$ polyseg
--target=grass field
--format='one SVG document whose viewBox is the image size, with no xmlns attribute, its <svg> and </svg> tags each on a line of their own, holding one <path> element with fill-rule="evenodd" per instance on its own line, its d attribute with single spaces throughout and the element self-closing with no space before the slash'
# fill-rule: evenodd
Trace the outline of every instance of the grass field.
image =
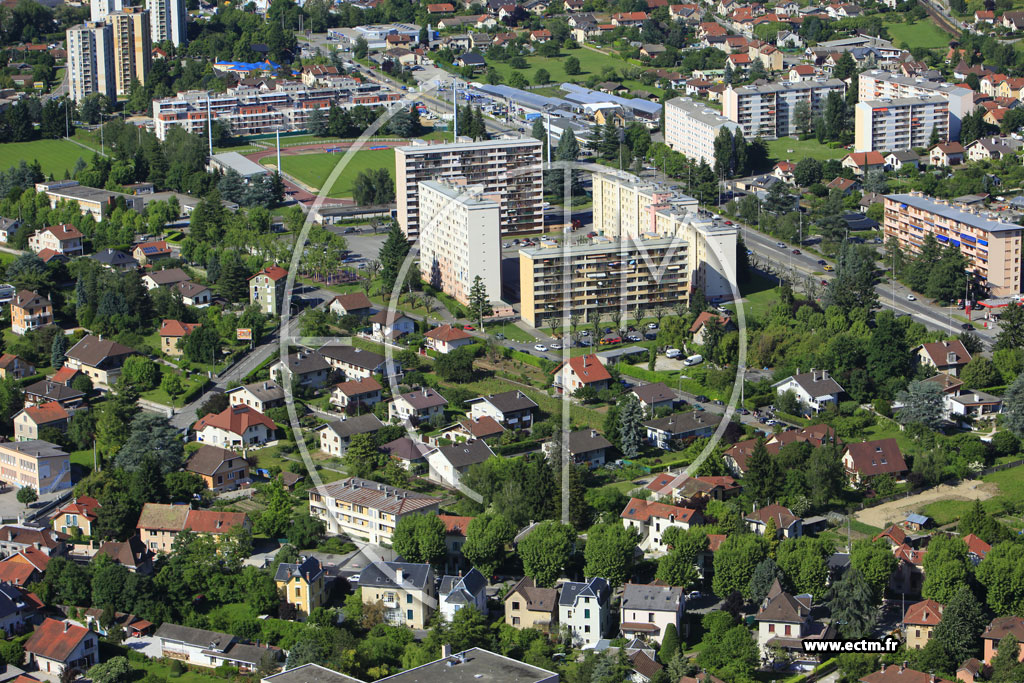
<svg viewBox="0 0 1024 683">
<path fill-rule="evenodd" d="M 93 153 L 67 140 L 38 140 L 33 142 L 11 143 L 0 144 L 0 168 L 5 169 L 16 165 L 23 160 L 29 163 L 37 160 L 40 164 L 44 174 L 51 174 L 56 178 L 63 178 L 65 173 L 71 171 L 80 157 L 87 162 L 92 158 Z"/>
<path fill-rule="evenodd" d="M 848 154 L 848 150 L 842 148 L 834 149 L 819 143 L 813 138 L 806 140 L 797 140 L 787 137 L 774 140 L 766 141 L 770 158 L 777 160 L 786 160 L 796 162 L 804 158 L 813 158 L 821 160 L 840 159 Z"/>
<path fill-rule="evenodd" d="M 884 23 L 887 29 L 894 45 L 898 46 L 904 42 L 909 49 L 919 47 L 928 49 L 948 47 L 953 38 L 937 26 L 930 20 L 923 20 L 912 24 L 898 23 Z"/>
<path fill-rule="evenodd" d="M 629 63 L 619 58 L 589 49 L 582 48 L 571 50 L 563 50 L 558 58 L 549 58 L 538 56 L 526 57 L 528 69 L 514 69 L 506 62 L 489 62 L 488 66 L 494 68 L 506 82 L 513 72 L 521 73 L 530 83 L 534 84 L 534 73 L 541 68 L 546 69 L 550 75 L 552 87 L 557 88 L 560 83 L 573 81 L 584 82 L 592 75 L 600 75 L 604 68 L 611 67 L 618 72 Z M 565 74 L 564 62 L 570 55 L 579 59 L 581 73 L 574 75 Z M 647 86 L 638 81 L 623 81 L 624 85 L 632 89 L 645 90 L 652 92 L 657 90 L 652 86 Z"/>
<path fill-rule="evenodd" d="M 348 165 L 339 176 L 328 193 L 332 197 L 351 197 L 355 179 L 359 173 L 366 170 L 384 168 L 394 177 L 395 173 L 395 155 L 393 149 L 363 150 L 355 153 Z M 314 154 L 281 157 L 284 172 L 317 189 L 321 188 L 334 168 L 343 157 L 343 154 L 318 153 Z M 265 158 L 270 163 L 274 163 L 274 156 Z"/>
</svg>

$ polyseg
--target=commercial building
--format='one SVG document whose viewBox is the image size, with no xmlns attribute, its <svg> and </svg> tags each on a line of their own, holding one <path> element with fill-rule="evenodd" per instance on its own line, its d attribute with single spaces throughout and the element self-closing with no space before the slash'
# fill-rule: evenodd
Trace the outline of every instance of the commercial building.
<svg viewBox="0 0 1024 683">
<path fill-rule="evenodd" d="M 109 14 L 106 20 L 112 27 L 115 84 L 116 94 L 125 96 L 129 95 L 132 81 L 136 80 L 144 86 L 147 82 L 151 66 L 152 50 L 150 27 L 150 14 L 147 10 L 137 7 L 126 7 L 121 11 Z"/>
<path fill-rule="evenodd" d="M 151 30 L 151 39 L 154 44 L 169 41 L 175 46 L 179 46 L 187 42 L 186 20 L 187 14 L 185 0 L 146 0 L 146 9 L 150 12 Z"/>
<path fill-rule="evenodd" d="M 540 231 L 543 224 L 542 142 L 533 138 L 517 138 L 443 144 L 415 144 L 396 148 L 396 186 L 398 222 L 409 239 L 419 236 L 421 221 L 419 202 L 419 185 L 420 181 L 463 179 L 470 185 L 483 185 L 484 194 L 499 196 L 501 233 L 508 234 Z"/>
<path fill-rule="evenodd" d="M 374 544 L 391 543 L 392 536 L 399 520 L 408 514 L 437 514 L 441 500 L 364 479 L 351 477 L 308 490 L 310 516 L 324 521 L 326 533 L 334 535 L 341 534 L 363 538 Z"/>
<path fill-rule="evenodd" d="M 389 106 L 401 98 L 400 93 L 382 90 L 375 83 L 351 88 L 330 86 L 307 87 L 300 81 L 287 81 L 274 84 L 265 89 L 249 86 L 230 88 L 224 93 L 208 91 L 193 91 L 179 92 L 175 96 L 154 101 L 153 106 L 154 129 L 158 138 L 163 140 L 171 126 L 182 126 L 188 133 L 205 134 L 207 118 L 225 123 L 229 126 L 233 135 L 254 135 L 274 132 L 280 128 L 293 131 L 305 129 L 310 112 L 319 109 L 328 110 L 332 105 L 343 109 L 364 106 L 370 107 Z"/>
<path fill-rule="evenodd" d="M 948 140 L 958 140 L 962 118 L 974 111 L 974 92 L 970 89 L 942 81 L 937 81 L 919 77 L 904 76 L 899 73 L 880 70 L 869 70 L 861 73 L 858 78 L 859 102 L 881 107 L 874 102 L 881 100 L 900 100 L 910 98 L 926 98 L 941 97 L 948 102 Z M 862 109 L 857 107 L 857 124 L 859 128 Z"/>
<path fill-rule="evenodd" d="M 1022 226 L 1002 221 L 997 214 L 980 209 L 962 206 L 914 192 L 907 194 L 885 195 L 884 200 L 884 229 L 886 241 L 895 236 L 905 253 L 915 254 L 920 251 L 925 235 L 930 234 L 943 246 L 950 245 L 958 247 L 968 262 L 967 270 L 975 283 L 993 297 L 1008 297 L 1021 292 L 1020 254 Z"/>
<path fill-rule="evenodd" d="M 67 70 L 69 94 L 73 101 L 80 102 L 88 95 L 98 93 L 105 96 L 113 102 L 116 98 L 116 87 L 113 28 L 106 23 L 86 22 L 66 30 L 67 60 Z"/>
<path fill-rule="evenodd" d="M 734 132 L 740 129 L 739 125 L 703 103 L 687 97 L 679 97 L 666 102 L 664 142 L 672 149 L 694 160 L 706 162 L 710 165 L 714 166 L 714 141 L 723 128 Z"/>
<path fill-rule="evenodd" d="M 71 488 L 72 484 L 69 454 L 54 444 L 40 440 L 23 440 L 0 444 L 0 474 L 4 481 L 19 488 L 28 486 L 43 494 Z"/>
<path fill-rule="evenodd" d="M 76 180 L 60 180 L 39 183 L 35 183 L 35 192 L 40 193 L 45 193 L 51 208 L 56 208 L 58 203 L 62 201 L 68 201 L 77 204 L 83 215 L 91 215 L 97 222 L 104 219 L 116 206 L 117 201 L 122 199 L 126 207 L 141 213 L 144 206 L 144 201 L 143 197 L 81 185 Z"/>
<path fill-rule="evenodd" d="M 800 133 L 795 117 L 796 108 L 805 102 L 810 108 L 811 120 L 823 111 L 825 99 L 833 91 L 845 96 L 846 83 L 838 79 L 815 79 L 796 82 L 783 81 L 762 85 L 728 86 L 723 93 L 723 114 L 730 120 L 739 124 L 746 138 L 760 137 L 768 140 Z"/>
<path fill-rule="evenodd" d="M 860 152 L 892 152 L 928 147 L 933 135 L 940 140 L 949 140 L 949 102 L 943 96 L 913 98 L 885 99 L 858 103 L 855 107 L 855 151 Z"/>
<path fill-rule="evenodd" d="M 420 265 L 421 279 L 451 296 L 464 305 L 468 305 L 470 292 L 477 277 L 481 278 L 491 301 L 498 301 L 501 296 L 501 258 L 500 197 L 493 195 L 483 195 L 483 185 L 470 186 L 432 181 L 423 181 L 418 184 L 421 222 L 420 239 Z"/>
</svg>

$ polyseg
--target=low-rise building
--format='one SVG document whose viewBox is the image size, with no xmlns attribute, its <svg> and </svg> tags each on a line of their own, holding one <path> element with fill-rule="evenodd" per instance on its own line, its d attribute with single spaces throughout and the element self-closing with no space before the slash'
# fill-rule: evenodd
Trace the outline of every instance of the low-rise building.
<svg viewBox="0 0 1024 683">
<path fill-rule="evenodd" d="M 495 455 L 484 440 L 476 440 L 462 443 L 436 447 L 425 455 L 429 468 L 428 478 L 438 483 L 454 488 L 458 488 L 462 476 L 471 466 L 482 463 Z"/>
<path fill-rule="evenodd" d="M 488 615 L 486 590 L 488 581 L 477 569 L 473 568 L 465 574 L 443 576 L 438 590 L 439 611 L 446 620 L 451 621 L 459 610 L 468 607 L 476 608 L 483 615 Z"/>
<path fill-rule="evenodd" d="M 251 523 L 245 513 L 208 510 L 192 510 L 187 505 L 171 504 L 145 503 L 141 512 L 137 525 L 139 536 L 148 549 L 157 552 L 166 553 L 171 551 L 176 537 L 182 531 L 189 530 L 197 534 L 206 534 L 218 538 L 242 528 L 251 528 Z"/>
<path fill-rule="evenodd" d="M 300 559 L 299 563 L 280 563 L 274 576 L 277 587 L 287 604 L 293 605 L 302 617 L 307 617 L 313 609 L 324 606 L 327 600 L 326 583 L 326 573 L 320 562 L 316 557 L 312 556 Z"/>
<path fill-rule="evenodd" d="M 902 621 L 905 640 L 908 649 L 921 649 L 928 643 L 936 626 L 940 623 L 944 606 L 933 600 L 924 600 L 914 604 L 907 608 Z"/>
<path fill-rule="evenodd" d="M 283 360 L 276 361 L 270 368 L 270 375 L 279 383 L 289 383 L 297 380 L 301 385 L 316 389 L 320 389 L 326 385 L 331 367 L 327 359 L 318 352 L 310 350 L 300 350 L 290 354 Z"/>
<path fill-rule="evenodd" d="M 98 510 L 101 506 L 97 499 L 87 496 L 80 496 L 58 509 L 51 517 L 53 529 L 71 535 L 74 528 L 79 529 L 84 536 L 92 536 L 92 524 L 96 521 Z"/>
<path fill-rule="evenodd" d="M 372 313 L 373 304 L 365 293 L 361 292 L 354 292 L 346 294 L 339 295 L 332 299 L 328 307 L 331 312 L 341 316 L 348 315 L 353 315 L 363 317 L 369 317 Z"/>
<path fill-rule="evenodd" d="M 22 359 L 18 356 L 14 354 L 5 353 L 0 356 L 0 379 L 13 379 L 18 380 L 35 374 L 35 366 L 31 363 Z"/>
<path fill-rule="evenodd" d="M 610 620 L 611 589 L 606 579 L 596 577 L 584 582 L 564 582 L 559 588 L 559 600 L 558 623 L 567 626 L 573 638 L 574 643 L 582 647 L 592 646 L 605 637 Z"/>
<path fill-rule="evenodd" d="M 271 266 L 264 269 L 249 278 L 250 302 L 256 304 L 262 313 L 273 316 L 280 315 L 284 296 L 284 290 L 286 282 L 287 271 L 279 266 Z"/>
<path fill-rule="evenodd" d="M 425 339 L 426 347 L 442 354 L 447 354 L 457 349 L 474 343 L 474 338 L 459 327 L 454 327 L 448 324 L 444 324 L 430 330 L 424 335 Z"/>
<path fill-rule="evenodd" d="M 533 579 L 529 577 L 522 577 L 508 592 L 504 601 L 505 623 L 511 626 L 523 629 L 534 628 L 548 633 L 557 620 L 558 612 L 558 590 L 554 588 L 545 588 L 537 587 Z"/>
<path fill-rule="evenodd" d="M 777 538 L 793 538 L 802 536 L 802 519 L 793 513 L 790 509 L 778 504 L 773 504 L 755 509 L 743 518 L 749 530 L 764 537 L 769 521 L 774 523 Z"/>
<path fill-rule="evenodd" d="M 161 352 L 168 356 L 179 357 L 183 355 L 183 351 L 180 344 L 184 338 L 196 329 L 202 326 L 198 323 L 184 323 L 177 320 L 164 319 L 159 330 L 159 335 L 161 339 Z"/>
<path fill-rule="evenodd" d="M 971 361 L 972 357 L 959 339 L 955 339 L 923 344 L 915 349 L 920 363 L 925 366 L 955 377 Z"/>
<path fill-rule="evenodd" d="M 349 412 L 357 412 L 370 409 L 383 398 L 382 385 L 372 377 L 339 383 L 332 388 L 330 401 L 332 405 L 345 409 Z"/>
<path fill-rule="evenodd" d="M 78 256 L 84 254 L 83 235 L 75 226 L 68 224 L 60 224 L 60 225 L 45 227 L 31 235 L 28 242 L 30 250 L 37 254 L 46 249 L 67 256 Z"/>
<path fill-rule="evenodd" d="M 641 424 L 645 428 L 647 440 L 653 445 L 664 450 L 671 450 L 675 442 L 690 440 L 710 436 L 716 431 L 722 420 L 721 414 L 693 410 L 647 421 Z"/>
<path fill-rule="evenodd" d="M 401 364 L 393 361 L 389 363 L 384 355 L 353 346 L 343 345 L 326 345 L 316 350 L 318 354 L 322 356 L 333 369 L 340 370 L 348 380 L 357 380 L 371 377 L 378 374 L 386 378 L 393 376 L 401 376 Z"/>
<path fill-rule="evenodd" d="M 370 321 L 372 325 L 372 335 L 375 340 L 382 341 L 392 341 L 406 334 L 412 334 L 416 329 L 415 320 L 398 311 L 392 310 L 382 310 L 370 317 Z"/>
<path fill-rule="evenodd" d="M 210 305 L 212 301 L 212 292 L 209 287 L 189 281 L 178 283 L 172 288 L 181 295 L 183 304 L 191 307 L 202 308 Z"/>
<path fill-rule="evenodd" d="M 324 522 L 327 534 L 343 534 L 365 539 L 374 544 L 390 543 L 397 523 L 403 517 L 410 514 L 438 514 L 440 499 L 363 479 L 349 477 L 323 486 L 310 488 L 308 492 L 310 515 Z"/>
<path fill-rule="evenodd" d="M 13 416 L 15 437 L 17 441 L 38 440 L 43 430 L 49 429 L 66 432 L 70 415 L 62 405 L 56 402 L 49 402 L 38 405 L 27 406 Z"/>
<path fill-rule="evenodd" d="M 98 635 L 94 631 L 71 622 L 46 618 L 36 629 L 24 645 L 27 663 L 35 665 L 39 672 L 59 679 L 69 667 L 83 672 L 98 663 L 100 659 Z"/>
<path fill-rule="evenodd" d="M 495 394 L 490 394 L 471 399 L 465 402 L 470 408 L 469 416 L 475 419 L 485 417 L 489 417 L 511 429 L 527 429 L 532 426 L 534 411 L 538 408 L 537 403 L 521 391 L 516 390 Z"/>
<path fill-rule="evenodd" d="M 842 462 L 848 478 L 854 485 L 875 476 L 888 474 L 898 479 L 907 472 L 907 467 L 896 439 L 890 438 L 857 443 L 846 444 L 842 457 Z"/>
<path fill-rule="evenodd" d="M 191 277 L 180 268 L 160 268 L 162 269 L 146 273 L 143 277 L 143 282 L 147 289 L 151 291 L 160 287 L 171 288 L 180 283 L 190 281 Z"/>
<path fill-rule="evenodd" d="M 793 391 L 805 412 L 818 413 L 830 406 L 838 406 L 839 396 L 845 390 L 824 370 L 813 369 L 805 374 L 799 372 L 783 380 L 772 385 L 773 390 L 780 395 L 788 391 Z"/>
<path fill-rule="evenodd" d="M 139 269 L 139 262 L 125 252 L 111 248 L 107 248 L 97 253 L 91 254 L 90 258 L 98 262 L 105 268 L 111 270 L 124 272 Z"/>
<path fill-rule="evenodd" d="M 52 304 L 48 298 L 28 290 L 20 290 L 10 302 L 11 328 L 14 334 L 22 335 L 31 330 L 38 329 L 53 323 L 53 311 Z"/>
<path fill-rule="evenodd" d="M 578 430 L 569 433 L 567 443 L 570 457 L 577 464 L 586 463 L 591 470 L 603 466 L 615 446 L 596 430 Z"/>
<path fill-rule="evenodd" d="M 231 405 L 220 413 L 204 415 L 192 427 L 196 435 L 196 440 L 211 445 L 234 449 L 244 449 L 250 447 L 263 445 L 276 439 L 276 425 L 270 418 L 249 406 L 239 405 Z"/>
<path fill-rule="evenodd" d="M 782 589 L 780 582 L 776 578 L 761 604 L 755 618 L 758 627 L 757 640 L 762 654 L 767 654 L 773 647 L 803 653 L 803 643 L 808 640 L 823 640 L 835 637 L 835 628 L 811 620 L 812 596 L 808 594 L 792 595 Z"/>
<path fill-rule="evenodd" d="M 203 480 L 207 488 L 217 493 L 236 489 L 249 484 L 249 465 L 247 460 L 233 451 L 207 444 L 202 446 L 191 455 L 185 465 L 185 470 L 199 475 Z"/>
<path fill-rule="evenodd" d="M 165 240 L 157 240 L 155 241 L 149 241 L 137 244 L 132 248 L 132 255 L 139 265 L 146 265 L 156 260 L 163 258 L 170 258 L 172 255 L 172 250 Z"/>
<path fill-rule="evenodd" d="M 412 421 L 416 424 L 428 422 L 437 415 L 444 416 L 444 410 L 448 405 L 448 401 L 434 389 L 428 387 L 424 387 L 396 396 L 389 405 L 389 420 Z"/>
<path fill-rule="evenodd" d="M 90 378 L 94 386 L 101 389 L 109 389 L 116 384 L 120 377 L 123 364 L 128 357 L 137 353 L 134 349 L 111 340 L 105 340 L 100 336 L 88 334 L 66 352 L 65 366 L 73 370 L 77 370 Z"/>
<path fill-rule="evenodd" d="M 385 609 L 384 616 L 386 622 L 393 625 L 404 625 L 414 629 L 425 629 L 437 603 L 433 568 L 428 564 L 419 564 L 399 562 L 374 562 L 360 572 L 359 586 L 364 606 L 380 602 Z"/>
<path fill-rule="evenodd" d="M 332 420 L 325 423 L 316 429 L 319 436 L 320 450 L 328 455 L 339 458 L 345 455 L 352 437 L 359 434 L 374 434 L 385 425 L 371 412 L 338 420 Z"/>
<path fill-rule="evenodd" d="M 271 380 L 263 380 L 265 381 L 252 383 L 230 389 L 226 393 L 229 398 L 229 405 L 242 405 L 250 407 L 258 412 L 265 413 L 272 408 L 285 406 L 285 392 L 281 385 Z"/>
<path fill-rule="evenodd" d="M 627 583 L 624 587 L 621 601 L 620 630 L 624 638 L 641 637 L 657 643 L 661 643 L 668 625 L 672 624 L 681 637 L 686 637 L 686 628 L 682 618 L 685 611 L 685 598 L 681 587 Z"/>
<path fill-rule="evenodd" d="M 573 394 L 582 387 L 588 387 L 596 391 L 608 388 L 611 376 L 595 354 L 585 354 L 580 356 L 573 356 L 570 360 L 559 365 L 553 372 L 555 389 L 559 393 Z"/>
<path fill-rule="evenodd" d="M 68 489 L 72 487 L 70 460 L 69 454 L 59 447 L 46 441 L 35 440 L 0 443 L 0 477 L 6 482 L 19 488 L 30 487 L 42 494 Z"/>
<path fill-rule="evenodd" d="M 959 142 L 940 142 L 929 149 L 929 163 L 933 166 L 947 167 L 959 165 L 964 161 L 965 150 Z"/>
<path fill-rule="evenodd" d="M 704 518 L 698 510 L 635 498 L 631 498 L 620 515 L 626 529 L 636 529 L 641 540 L 639 546 L 644 552 L 663 552 L 668 550 L 668 546 L 663 542 L 662 538 L 666 530 L 673 527 L 689 530 L 692 525 L 701 524 Z"/>
<path fill-rule="evenodd" d="M 670 388 L 662 382 L 657 382 L 634 386 L 630 391 L 644 407 L 649 415 L 653 415 L 656 410 L 673 408 L 678 398 L 677 394 Z"/>
<path fill-rule="evenodd" d="M 1007 635 L 1011 634 L 1018 639 L 1020 650 L 1020 658 L 1024 658 L 1024 617 L 1018 616 L 1003 616 L 994 618 L 986 627 L 981 636 L 983 643 L 983 660 L 986 665 L 991 665 L 993 659 L 998 653 L 998 642 Z"/>
</svg>

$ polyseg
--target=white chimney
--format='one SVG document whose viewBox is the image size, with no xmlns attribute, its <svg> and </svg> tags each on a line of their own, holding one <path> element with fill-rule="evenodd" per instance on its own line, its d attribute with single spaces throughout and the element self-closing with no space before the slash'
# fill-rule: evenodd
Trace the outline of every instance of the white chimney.
<svg viewBox="0 0 1024 683">
<path fill-rule="evenodd" d="M 395 572 L 395 579 L 396 583 L 401 584 L 404 579 L 404 573 L 403 569 L 399 568 Z"/>
</svg>

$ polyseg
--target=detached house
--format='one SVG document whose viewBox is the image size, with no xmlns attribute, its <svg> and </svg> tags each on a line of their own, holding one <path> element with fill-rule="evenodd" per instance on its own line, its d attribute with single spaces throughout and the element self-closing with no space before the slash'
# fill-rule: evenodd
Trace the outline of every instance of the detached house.
<svg viewBox="0 0 1024 683">
<path fill-rule="evenodd" d="M 470 406 L 469 417 L 474 419 L 489 417 L 511 429 L 529 429 L 532 425 L 534 411 L 538 408 L 537 403 L 521 391 L 514 390 L 497 394 L 491 394 L 468 400 L 466 404 Z"/>
<path fill-rule="evenodd" d="M 179 342 L 196 329 L 202 326 L 198 323 L 185 323 L 175 320 L 163 319 L 159 333 L 161 340 L 161 352 L 172 357 L 179 357 L 183 355 L 183 351 L 179 346 Z"/>
<path fill-rule="evenodd" d="M 186 505 L 144 503 L 137 525 L 139 536 L 148 549 L 158 552 L 171 552 L 176 536 L 183 530 L 189 530 L 197 534 L 206 534 L 217 538 L 241 528 L 249 529 L 251 525 L 246 513 L 230 512 L 223 512 L 212 510 L 192 510 Z"/>
<path fill-rule="evenodd" d="M 336 296 L 330 303 L 328 307 L 331 312 L 340 316 L 349 315 L 368 317 L 372 314 L 372 303 L 364 292 L 354 292 L 347 294 Z"/>
<path fill-rule="evenodd" d="M 74 499 L 56 511 L 51 517 L 53 529 L 65 534 L 71 534 L 74 528 L 78 528 L 84 536 L 92 536 L 92 524 L 97 520 L 97 511 L 101 507 L 99 502 L 94 498 L 87 496 L 81 496 Z"/>
<path fill-rule="evenodd" d="M 827 627 L 811 619 L 812 595 L 806 594 L 793 596 L 782 589 L 780 582 L 776 579 L 762 603 L 755 618 L 758 628 L 757 641 L 763 655 L 767 654 L 772 647 L 803 653 L 803 641 L 810 639 L 824 640 L 835 637 L 835 630 L 831 625 Z"/>
<path fill-rule="evenodd" d="M 370 318 L 373 328 L 372 336 L 379 341 L 391 341 L 403 335 L 413 333 L 416 328 L 415 321 L 399 311 L 385 310 L 375 314 Z"/>
<path fill-rule="evenodd" d="M 424 335 L 427 348 L 442 354 L 447 354 L 457 349 L 474 343 L 473 337 L 460 328 L 445 324 L 432 329 Z"/>
<path fill-rule="evenodd" d="M 278 360 L 270 368 L 270 374 L 277 382 L 286 383 L 294 380 L 305 386 L 318 389 L 326 385 L 331 366 L 327 359 L 317 352 L 310 350 L 301 350 L 288 355 L 284 361 Z"/>
<path fill-rule="evenodd" d="M 605 437 L 595 430 L 577 430 L 570 433 L 567 439 L 569 454 L 575 464 L 586 463 L 591 470 L 603 466 L 614 447 Z"/>
<path fill-rule="evenodd" d="M 70 415 L 62 405 L 56 402 L 49 402 L 34 406 L 27 406 L 14 415 L 12 419 L 14 426 L 15 437 L 17 441 L 33 441 L 39 439 L 42 429 L 55 429 L 59 431 L 66 431 Z"/>
<path fill-rule="evenodd" d="M 459 610 L 468 607 L 476 608 L 481 614 L 487 615 L 487 597 L 486 593 L 487 579 L 476 569 L 474 568 L 464 575 L 447 575 L 442 578 L 438 593 L 439 608 L 442 615 L 446 620 L 451 621 Z"/>
<path fill-rule="evenodd" d="M 864 175 L 871 171 L 880 170 L 884 170 L 885 162 L 884 158 L 880 152 L 874 151 L 867 152 L 857 152 L 846 155 L 841 162 L 841 167 L 851 169 L 855 175 Z"/>
<path fill-rule="evenodd" d="M 633 387 L 631 392 L 645 408 L 648 415 L 653 415 L 656 410 L 665 408 L 672 409 L 679 398 L 674 391 L 662 382 L 656 382 Z"/>
<path fill-rule="evenodd" d="M 217 493 L 236 489 L 249 483 L 249 468 L 248 461 L 233 451 L 211 445 L 203 445 L 190 456 L 185 466 L 185 470 L 199 475 L 203 480 L 207 488 Z"/>
<path fill-rule="evenodd" d="M 641 540 L 639 546 L 644 552 L 661 552 L 669 550 L 662 539 L 665 530 L 671 527 L 677 527 L 688 531 L 692 525 L 703 524 L 703 518 L 700 512 L 693 509 L 635 498 L 631 498 L 620 516 L 625 527 L 637 530 Z"/>
<path fill-rule="evenodd" d="M 593 578 L 585 582 L 566 582 L 561 585 L 559 591 L 559 600 L 558 623 L 568 627 L 575 643 L 582 647 L 593 646 L 605 636 L 610 619 L 610 610 L 611 590 L 607 580 L 600 578 Z"/>
<path fill-rule="evenodd" d="M 24 645 L 27 663 L 36 665 L 39 671 L 51 677 L 60 678 L 67 668 L 77 669 L 83 671 L 99 663 L 99 645 L 97 632 L 70 622 L 46 618 L 36 629 Z"/>
<path fill-rule="evenodd" d="M 0 378 L 5 379 L 22 379 L 30 376 L 35 373 L 35 366 L 14 354 L 5 353 L 0 356 Z"/>
<path fill-rule="evenodd" d="M 908 607 L 902 620 L 905 639 L 908 649 L 922 649 L 930 639 L 934 628 L 940 623 L 944 606 L 933 600 L 924 600 Z"/>
<path fill-rule="evenodd" d="M 22 335 L 31 330 L 38 329 L 53 323 L 53 311 L 52 304 L 48 298 L 28 290 L 20 290 L 10 302 L 11 328 L 14 334 Z"/>
<path fill-rule="evenodd" d="M 394 625 L 404 625 L 414 629 L 425 629 L 436 604 L 436 595 L 433 568 L 428 564 L 419 564 L 395 562 L 373 562 L 360 572 L 359 586 L 364 606 L 381 602 L 385 609 L 385 622 Z"/>
<path fill-rule="evenodd" d="M 702 345 L 706 344 L 705 337 L 705 331 L 710 323 L 716 322 L 720 325 L 723 331 L 730 331 L 736 329 L 730 317 L 711 313 L 705 311 L 700 313 L 694 322 L 691 326 L 690 331 L 694 343 Z M 785 164 L 793 165 L 788 162 L 781 162 L 776 166 L 782 166 Z"/>
<path fill-rule="evenodd" d="M 30 250 L 37 254 L 46 249 L 67 256 L 78 256 L 84 254 L 83 235 L 78 229 L 69 224 L 59 224 L 61 225 L 46 227 L 37 231 L 29 238 L 28 242 Z"/>
<path fill-rule="evenodd" d="M 262 313 L 273 316 L 280 315 L 282 306 L 287 275 L 287 271 L 279 266 L 273 266 L 264 269 L 249 278 L 250 303 L 256 303 Z"/>
<path fill-rule="evenodd" d="M 802 519 L 792 513 L 790 509 L 777 504 L 771 504 L 757 509 L 745 516 L 744 521 L 749 529 L 759 535 L 764 536 L 769 521 L 774 522 L 777 538 L 794 538 L 802 535 Z"/>
<path fill-rule="evenodd" d="M 315 556 L 301 558 L 299 563 L 279 563 L 274 579 L 278 589 L 286 603 L 293 605 L 302 617 L 306 617 L 316 608 L 325 605 L 327 600 L 326 581 L 326 573 L 320 562 Z"/>
<path fill-rule="evenodd" d="M 646 431 L 646 438 L 652 444 L 663 450 L 671 450 L 674 442 L 690 440 L 703 437 L 710 436 L 716 431 L 722 420 L 722 415 L 714 413 L 693 410 L 647 421 L 642 424 Z"/>
<path fill-rule="evenodd" d="M 938 371 L 948 375 L 957 376 L 964 366 L 971 361 L 972 357 L 959 339 L 923 344 L 916 349 L 918 358 L 922 365 L 934 368 Z"/>
<path fill-rule="evenodd" d="M 125 359 L 136 353 L 134 349 L 110 340 L 105 340 L 100 336 L 88 334 L 66 352 L 65 367 L 81 372 L 91 379 L 95 388 L 108 389 L 118 382 Z"/>
<path fill-rule="evenodd" d="M 577 390 L 585 386 L 598 391 L 608 388 L 611 376 L 595 354 L 586 354 L 579 356 L 573 357 L 566 363 L 561 363 L 553 372 L 554 376 L 554 386 L 558 394 L 566 393 L 571 395 Z"/>
<path fill-rule="evenodd" d="M 316 429 L 319 435 L 320 451 L 335 457 L 344 457 L 352 437 L 358 434 L 374 434 L 384 426 L 374 413 L 366 413 L 340 420 L 331 420 Z"/>
<path fill-rule="evenodd" d="M 965 151 L 962 145 L 958 142 L 946 142 L 937 144 L 930 148 L 929 153 L 929 163 L 933 166 L 947 167 L 961 164 L 964 160 Z"/>
<path fill-rule="evenodd" d="M 998 652 L 998 643 L 1005 636 L 1011 634 L 1015 636 L 1020 644 L 1020 658 L 1024 658 L 1024 617 L 1018 616 L 995 617 L 986 627 L 981 636 L 983 643 L 983 662 L 989 666 Z"/>
<path fill-rule="evenodd" d="M 398 362 L 388 363 L 386 357 L 380 354 L 353 346 L 345 345 L 325 345 L 318 349 L 317 353 L 324 358 L 330 367 L 343 373 L 347 380 L 356 380 L 368 378 L 378 374 L 385 377 L 402 375 L 401 366 Z"/>
<path fill-rule="evenodd" d="M 667 625 L 672 624 L 683 638 L 686 634 L 686 628 L 682 618 L 685 611 L 685 598 L 681 587 L 635 584 L 629 583 L 624 586 L 621 602 L 620 629 L 623 637 L 630 638 L 640 636 L 661 644 Z"/>
<path fill-rule="evenodd" d="M 382 400 L 382 386 L 375 378 L 370 377 L 362 379 L 338 383 L 332 388 L 330 400 L 332 405 L 345 409 L 350 412 L 371 409 L 374 405 Z"/>
<path fill-rule="evenodd" d="M 180 268 L 168 268 L 148 273 L 143 276 L 143 282 L 150 291 L 160 287 L 172 287 L 180 283 L 190 281 L 191 277 Z"/>
<path fill-rule="evenodd" d="M 558 590 L 554 588 L 541 588 L 536 586 L 534 580 L 529 577 L 523 577 L 508 592 L 504 601 L 505 623 L 520 629 L 534 628 L 547 633 L 556 621 L 558 614 Z"/>
<path fill-rule="evenodd" d="M 907 472 L 907 467 L 896 439 L 891 438 L 865 442 L 846 444 L 842 457 L 842 462 L 851 483 L 859 483 L 872 477 L 884 474 L 889 474 L 898 479 Z"/>
<path fill-rule="evenodd" d="M 407 393 L 397 395 L 389 405 L 389 419 L 403 421 L 410 420 L 418 423 L 429 421 L 437 415 L 444 416 L 444 411 L 449 402 L 434 389 L 428 387 L 424 387 Z"/>
<path fill-rule="evenodd" d="M 818 413 L 830 406 L 837 406 L 839 401 L 839 395 L 845 391 L 824 369 L 819 371 L 812 368 L 808 373 L 798 373 L 772 385 L 776 394 L 782 394 L 788 391 L 794 391 L 798 400 L 805 410 L 814 413 Z"/>
<path fill-rule="evenodd" d="M 184 305 L 192 307 L 202 308 L 210 305 L 212 301 L 212 292 L 209 287 L 189 281 L 178 283 L 172 288 L 181 295 Z"/>
<path fill-rule="evenodd" d="M 173 252 L 165 240 L 145 242 L 135 245 L 132 251 L 132 255 L 139 265 L 145 265 L 161 258 L 170 258 Z"/>
<path fill-rule="evenodd" d="M 453 488 L 457 488 L 463 474 L 473 465 L 482 463 L 495 455 L 483 439 L 461 443 L 436 447 L 425 455 L 429 468 L 428 479 Z"/>
<path fill-rule="evenodd" d="M 274 381 L 267 380 L 265 381 L 252 383 L 231 389 L 226 392 L 229 398 L 230 405 L 242 405 L 250 407 L 261 413 L 266 413 L 268 409 L 285 406 L 285 394 L 283 388 Z"/>
<path fill-rule="evenodd" d="M 266 444 L 275 438 L 276 426 L 272 420 L 263 414 L 247 406 L 234 405 L 230 406 L 220 413 L 204 415 L 193 426 L 197 441 L 221 447 L 237 449 Z"/>
</svg>

